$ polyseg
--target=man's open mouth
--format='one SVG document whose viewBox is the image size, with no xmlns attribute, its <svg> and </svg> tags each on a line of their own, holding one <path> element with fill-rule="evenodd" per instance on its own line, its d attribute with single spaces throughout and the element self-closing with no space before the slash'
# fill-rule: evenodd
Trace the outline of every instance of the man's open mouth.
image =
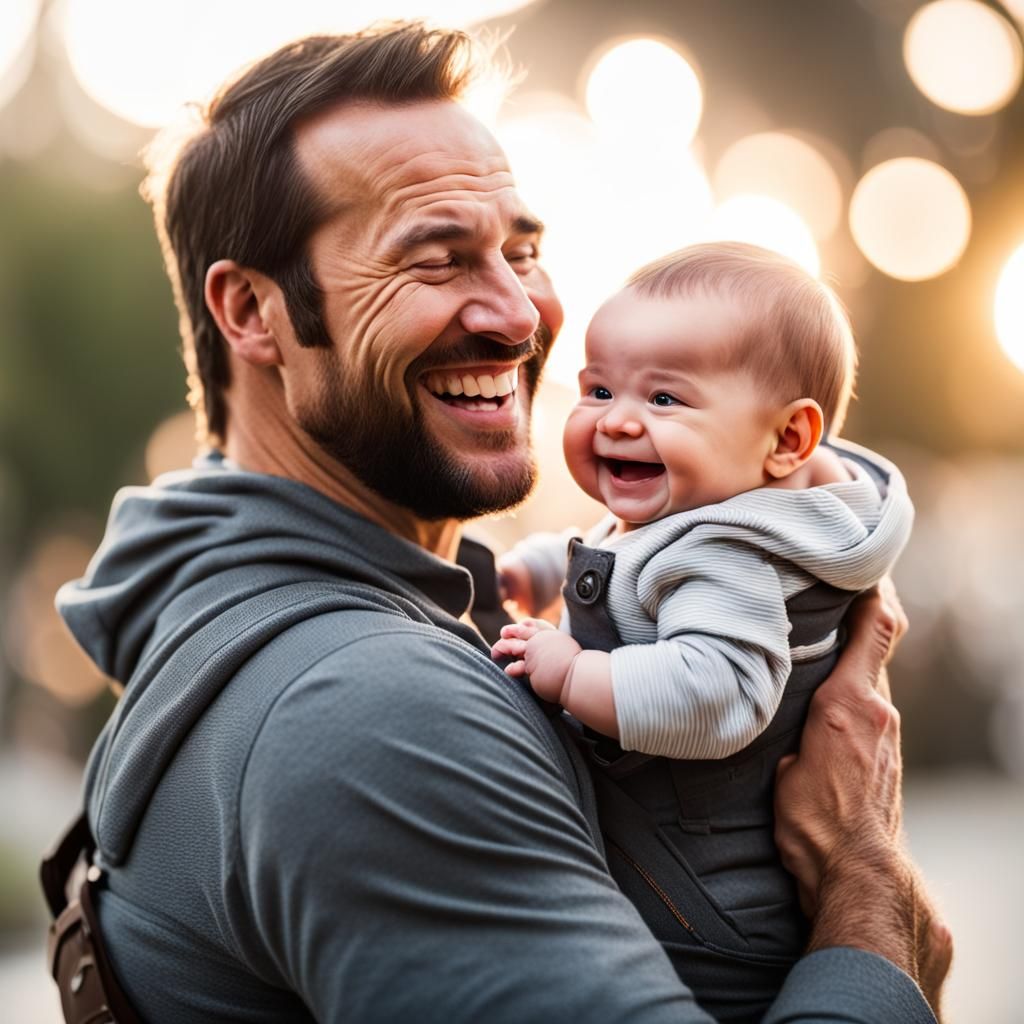
<svg viewBox="0 0 1024 1024">
<path fill-rule="evenodd" d="M 518 381 L 518 366 L 511 370 L 495 374 L 474 374 L 452 371 L 440 371 L 428 373 L 423 380 L 424 385 L 433 394 L 446 403 L 470 411 L 495 411 L 507 403 L 515 393 Z"/>
<path fill-rule="evenodd" d="M 666 471 L 663 463 L 645 462 L 606 458 L 602 460 L 608 467 L 613 477 L 617 480 L 628 483 L 639 482 L 651 479 L 661 475 Z"/>
</svg>

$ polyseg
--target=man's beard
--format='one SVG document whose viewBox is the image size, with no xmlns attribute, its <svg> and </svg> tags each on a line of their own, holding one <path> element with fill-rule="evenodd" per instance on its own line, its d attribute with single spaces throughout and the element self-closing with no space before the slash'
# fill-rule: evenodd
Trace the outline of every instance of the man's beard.
<svg viewBox="0 0 1024 1024">
<path fill-rule="evenodd" d="M 298 414 L 298 424 L 318 445 L 373 491 L 425 520 L 466 520 L 512 508 L 528 498 L 536 481 L 536 467 L 528 440 L 517 458 L 502 464 L 500 474 L 487 471 L 474 457 L 482 446 L 512 455 L 521 444 L 516 430 L 480 433 L 477 452 L 460 453 L 445 446 L 427 428 L 416 394 L 421 376 L 430 369 L 461 364 L 508 363 L 534 353 L 520 368 L 517 391 L 508 400 L 519 401 L 518 391 L 525 388 L 528 410 L 552 341 L 550 332 L 542 324 L 531 340 L 517 349 L 481 336 L 468 336 L 459 344 L 439 353 L 428 352 L 412 363 L 404 378 L 410 407 L 371 394 L 347 381 L 339 360 L 332 358 L 324 375 L 320 398 L 315 407 Z"/>
</svg>

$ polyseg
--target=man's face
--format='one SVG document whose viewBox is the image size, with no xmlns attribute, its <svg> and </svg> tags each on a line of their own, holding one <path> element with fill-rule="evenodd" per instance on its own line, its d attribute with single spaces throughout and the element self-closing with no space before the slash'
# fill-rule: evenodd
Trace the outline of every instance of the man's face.
<svg viewBox="0 0 1024 1024">
<path fill-rule="evenodd" d="M 508 507 L 526 498 L 536 475 L 528 441 L 531 400 L 547 351 L 562 322 L 561 308 L 537 259 L 541 227 L 517 196 L 503 153 L 485 128 L 454 102 L 424 102 L 395 107 L 350 104 L 314 118 L 296 132 L 299 163 L 333 211 L 309 241 L 310 262 L 324 297 L 324 318 L 333 349 L 303 349 L 291 345 L 283 372 L 291 415 L 312 439 L 378 494 L 426 519 L 467 518 Z"/>
</svg>

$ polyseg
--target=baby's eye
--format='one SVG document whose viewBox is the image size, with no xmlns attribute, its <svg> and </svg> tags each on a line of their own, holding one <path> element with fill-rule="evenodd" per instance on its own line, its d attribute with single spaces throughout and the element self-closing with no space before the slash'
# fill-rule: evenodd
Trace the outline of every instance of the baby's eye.
<svg viewBox="0 0 1024 1024">
<path fill-rule="evenodd" d="M 662 392 L 654 395 L 651 400 L 656 406 L 665 407 L 682 404 L 680 400 L 670 394 Z"/>
<path fill-rule="evenodd" d="M 590 397 L 591 397 L 604 401 L 612 399 L 612 394 L 609 389 L 602 386 L 596 386 L 591 389 L 589 393 Z"/>
</svg>

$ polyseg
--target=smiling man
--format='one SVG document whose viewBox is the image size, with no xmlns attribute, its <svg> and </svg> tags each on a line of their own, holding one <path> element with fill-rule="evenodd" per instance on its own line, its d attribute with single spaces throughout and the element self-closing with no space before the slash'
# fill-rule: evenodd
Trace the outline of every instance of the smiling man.
<svg viewBox="0 0 1024 1024">
<path fill-rule="evenodd" d="M 564 730 L 489 661 L 487 643 L 465 619 L 495 598 L 493 569 L 474 580 L 458 564 L 460 521 L 523 501 L 535 477 L 529 445 L 530 402 L 562 313 L 537 258 L 541 224 L 519 199 L 503 155 L 491 135 L 455 102 L 467 82 L 472 46 L 463 35 L 404 24 L 354 36 L 310 38 L 285 48 L 243 74 L 210 105 L 202 128 L 149 187 L 180 309 L 194 405 L 213 450 L 188 470 L 118 495 L 104 543 L 83 579 L 64 587 L 58 600 L 68 625 L 100 666 L 127 687 L 88 764 L 87 811 L 104 879 L 98 914 L 116 976 L 146 1021 L 679 1021 L 708 1020 L 606 868 L 588 773 Z M 787 771 L 780 837 L 816 911 L 814 952 L 795 967 L 772 1013 L 777 1020 L 932 1020 L 918 985 L 924 903 L 899 844 L 899 736 L 893 711 L 871 688 L 896 625 L 869 605 L 808 729 L 800 760 Z"/>
</svg>

